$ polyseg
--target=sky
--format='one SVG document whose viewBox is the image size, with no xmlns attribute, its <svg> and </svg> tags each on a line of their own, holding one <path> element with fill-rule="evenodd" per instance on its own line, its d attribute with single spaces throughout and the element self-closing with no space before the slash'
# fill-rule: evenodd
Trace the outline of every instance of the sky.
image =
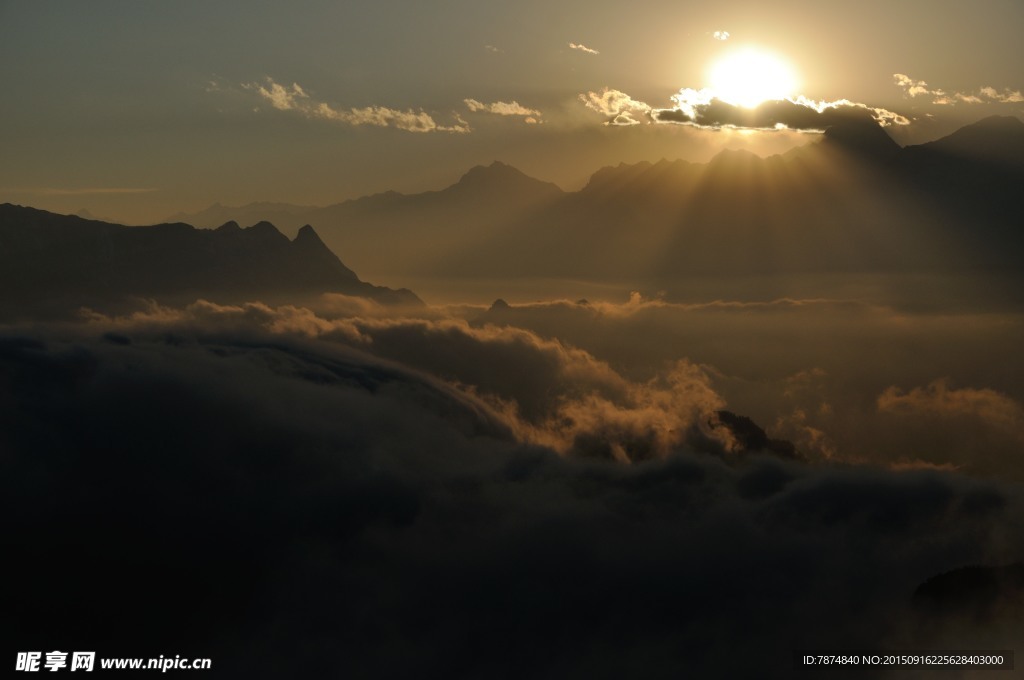
<svg viewBox="0 0 1024 680">
<path fill-rule="evenodd" d="M 990 114 L 1024 116 L 1023 5 L 1015 0 L 863 2 L 850 6 L 807 2 L 637 2 L 625 8 L 612 2 L 305 2 L 301 4 L 271 2 L 0 2 L 0 143 L 0 200 L 65 212 L 86 209 L 96 216 L 132 223 L 150 223 L 220 202 L 231 206 L 267 200 L 319 206 L 387 189 L 412 192 L 447 187 L 472 166 L 501 160 L 572 191 L 600 166 L 664 158 L 704 161 L 723 148 L 747 148 L 767 156 L 817 137 L 789 130 L 752 132 L 694 126 L 658 112 L 676 112 L 714 85 L 715 66 L 745 51 L 780 61 L 791 82 L 784 96 L 822 106 L 845 99 L 878 115 L 902 144 L 926 142 Z"/>
</svg>

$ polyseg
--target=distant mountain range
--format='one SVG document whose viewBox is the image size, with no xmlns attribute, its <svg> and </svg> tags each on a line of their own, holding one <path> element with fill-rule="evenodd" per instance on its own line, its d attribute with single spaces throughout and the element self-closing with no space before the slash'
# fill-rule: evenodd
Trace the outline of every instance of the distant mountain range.
<svg viewBox="0 0 1024 680">
<path fill-rule="evenodd" d="M 901 148 L 873 121 L 855 121 L 828 129 L 821 140 L 766 159 L 745 151 L 724 150 L 707 163 L 665 161 L 601 168 L 580 191 L 566 192 L 499 162 L 470 169 L 457 183 L 443 190 L 407 195 L 390 191 L 321 208 L 264 202 L 236 208 L 219 206 L 154 227 L 130 227 L 5 204 L 0 207 L 0 315 L 11 318 L 141 297 L 163 300 L 285 301 L 330 291 L 363 296 L 386 302 L 417 302 L 415 294 L 365 284 L 333 254 L 339 251 L 363 273 L 378 280 L 454 279 L 462 282 L 544 280 L 583 281 L 662 292 L 670 298 L 821 296 L 823 278 L 903 277 L 896 287 L 918 279 L 922 297 L 936 297 L 931 284 L 939 274 L 954 289 L 980 278 L 995 281 L 971 298 L 1005 298 L 1024 303 L 1024 239 L 1021 192 L 1024 182 L 1024 123 L 1013 117 L 991 117 L 928 144 Z M 274 220 L 292 240 L 267 221 Z"/>
<path fill-rule="evenodd" d="M 314 223 L 328 245 L 375 277 L 521 278 L 534 277 L 592 280 L 679 290 L 695 277 L 788 276 L 847 273 L 868 274 L 958 272 L 1018 272 L 1024 253 L 1024 235 L 1019 227 L 1024 169 L 1024 123 L 1014 117 L 991 117 L 928 144 L 901 148 L 874 121 L 854 121 L 828 129 L 821 140 L 766 159 L 744 151 L 723 151 L 706 164 L 665 161 L 602 168 L 580 192 L 566 192 L 499 162 L 471 169 L 459 182 L 443 190 L 410 195 L 388 192 L 318 208 L 277 204 L 252 204 L 233 209 L 217 205 L 199 214 L 176 217 L 209 228 L 231 219 L 245 223 L 271 218 L 287 232 Z"/>
<path fill-rule="evenodd" d="M 408 290 L 394 290 L 364 283 L 329 250 L 310 225 L 301 227 L 292 241 L 265 220 L 245 229 L 232 220 L 213 230 L 197 229 L 181 222 L 142 227 L 129 227 L 7 204 L 0 205 L 0 316 L 3 320 L 64 314 L 84 306 L 113 309 L 133 298 L 148 298 L 170 303 L 189 302 L 202 298 L 224 303 L 249 301 L 286 302 L 330 292 L 371 298 L 386 303 L 419 303 L 418 298 Z"/>
<path fill-rule="evenodd" d="M 431 275 L 446 268 L 446 263 L 457 253 L 472 253 L 476 248 L 486 247 L 494 233 L 530 222 L 538 212 L 555 203 L 566 194 L 556 185 L 531 178 L 511 166 L 496 162 L 487 167 L 478 166 L 471 169 L 455 184 L 443 190 L 407 195 L 390 191 L 319 208 L 276 203 L 256 203 L 236 208 L 215 205 L 200 213 L 189 215 L 180 214 L 173 218 L 211 229 L 231 219 L 244 224 L 269 219 L 289 234 L 303 224 L 314 224 L 334 251 L 349 253 L 349 247 L 364 265 L 390 276 Z"/>
</svg>

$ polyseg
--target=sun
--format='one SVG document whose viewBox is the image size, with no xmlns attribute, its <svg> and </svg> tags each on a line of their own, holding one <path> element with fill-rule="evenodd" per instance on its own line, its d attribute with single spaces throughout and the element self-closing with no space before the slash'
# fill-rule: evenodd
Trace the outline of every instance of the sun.
<svg viewBox="0 0 1024 680">
<path fill-rule="evenodd" d="M 782 59 L 770 52 L 757 48 L 750 47 L 729 54 L 716 61 L 708 71 L 711 92 L 715 97 L 735 105 L 752 108 L 765 101 L 782 99 L 793 96 L 797 83 L 796 76 L 791 66 Z"/>
</svg>

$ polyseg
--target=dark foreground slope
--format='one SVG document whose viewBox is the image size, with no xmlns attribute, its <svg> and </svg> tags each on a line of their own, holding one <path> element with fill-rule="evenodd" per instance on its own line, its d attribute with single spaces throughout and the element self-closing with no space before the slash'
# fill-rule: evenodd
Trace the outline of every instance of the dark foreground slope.
<svg viewBox="0 0 1024 680">
<path fill-rule="evenodd" d="M 0 314 L 10 319 L 66 313 L 84 306 L 112 308 L 132 298 L 146 298 L 172 303 L 204 298 L 224 303 L 256 300 L 285 302 L 329 292 L 366 297 L 387 303 L 418 302 L 417 297 L 407 290 L 393 290 L 363 282 L 326 247 L 311 226 L 304 226 L 291 241 L 266 221 L 245 229 L 231 221 L 215 230 L 200 230 L 181 222 L 143 227 L 127 227 L 6 204 L 0 210 Z"/>
</svg>

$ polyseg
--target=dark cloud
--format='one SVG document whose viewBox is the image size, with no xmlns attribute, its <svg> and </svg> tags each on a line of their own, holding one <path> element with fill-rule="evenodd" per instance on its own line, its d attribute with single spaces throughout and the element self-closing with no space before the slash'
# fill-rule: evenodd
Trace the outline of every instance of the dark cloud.
<svg viewBox="0 0 1024 680">
<path fill-rule="evenodd" d="M 687 123 L 707 127 L 731 127 L 765 129 L 783 127 L 794 130 L 821 131 L 831 126 L 851 122 L 868 120 L 885 121 L 890 119 L 881 116 L 881 109 L 874 109 L 850 102 L 841 102 L 817 108 L 811 102 L 786 100 L 766 101 L 752 108 L 732 104 L 713 97 L 707 102 L 687 103 L 680 101 L 681 106 L 693 112 L 689 114 L 681 108 L 656 109 L 651 112 L 655 122 Z"/>
<path fill-rule="evenodd" d="M 685 124 L 708 128 L 733 127 L 755 129 L 772 129 L 783 127 L 793 130 L 822 131 L 832 126 L 852 122 L 872 120 L 883 126 L 909 124 L 909 119 L 899 113 L 844 99 L 832 102 L 816 101 L 803 96 L 791 99 L 765 101 L 754 107 L 736 105 L 719 99 L 711 90 L 684 88 L 669 98 L 676 104 L 670 108 L 654 108 L 644 102 L 636 100 L 624 92 L 606 87 L 600 92 L 592 91 L 578 96 L 585 106 L 608 117 L 607 125 L 633 125 L 644 122 Z"/>
<path fill-rule="evenodd" d="M 695 121 L 690 116 L 677 109 L 657 109 L 652 112 L 653 118 L 659 122 L 686 123 L 692 123 Z"/>
<path fill-rule="evenodd" d="M 271 311 L 205 307 L 201 313 L 164 311 L 131 321 L 94 320 L 89 328 L 5 333 L 0 344 L 0 436 L 5 553 L 5 615 L 19 624 L 5 639 L 12 650 L 96 649 L 100 655 L 184 654 L 213 657 L 216 677 L 270 677 L 344 674 L 353 677 L 736 677 L 791 677 L 792 649 L 852 645 L 903 649 L 948 641 L 941 626 L 922 639 L 911 594 L 928 577 L 968 563 L 1008 563 L 1022 555 L 1020 489 L 929 470 L 894 472 L 860 467 L 810 466 L 757 455 L 732 465 L 682 446 L 632 465 L 562 455 L 522 439 L 509 414 L 455 381 L 479 380 L 489 393 L 529 400 L 552 386 L 569 396 L 573 380 L 605 391 L 609 420 L 637 386 L 594 359 L 520 331 L 433 323 L 349 321 L 357 332 L 322 329 L 318 341 L 268 327 Z M 978 621 L 993 647 L 1020 637 L 1019 625 Z M 702 384 L 689 367 L 668 390 L 684 394 Z M 537 384 L 510 385 L 515 367 L 541 373 Z M 585 435 L 598 442 L 604 433 L 596 427 Z"/>
</svg>

